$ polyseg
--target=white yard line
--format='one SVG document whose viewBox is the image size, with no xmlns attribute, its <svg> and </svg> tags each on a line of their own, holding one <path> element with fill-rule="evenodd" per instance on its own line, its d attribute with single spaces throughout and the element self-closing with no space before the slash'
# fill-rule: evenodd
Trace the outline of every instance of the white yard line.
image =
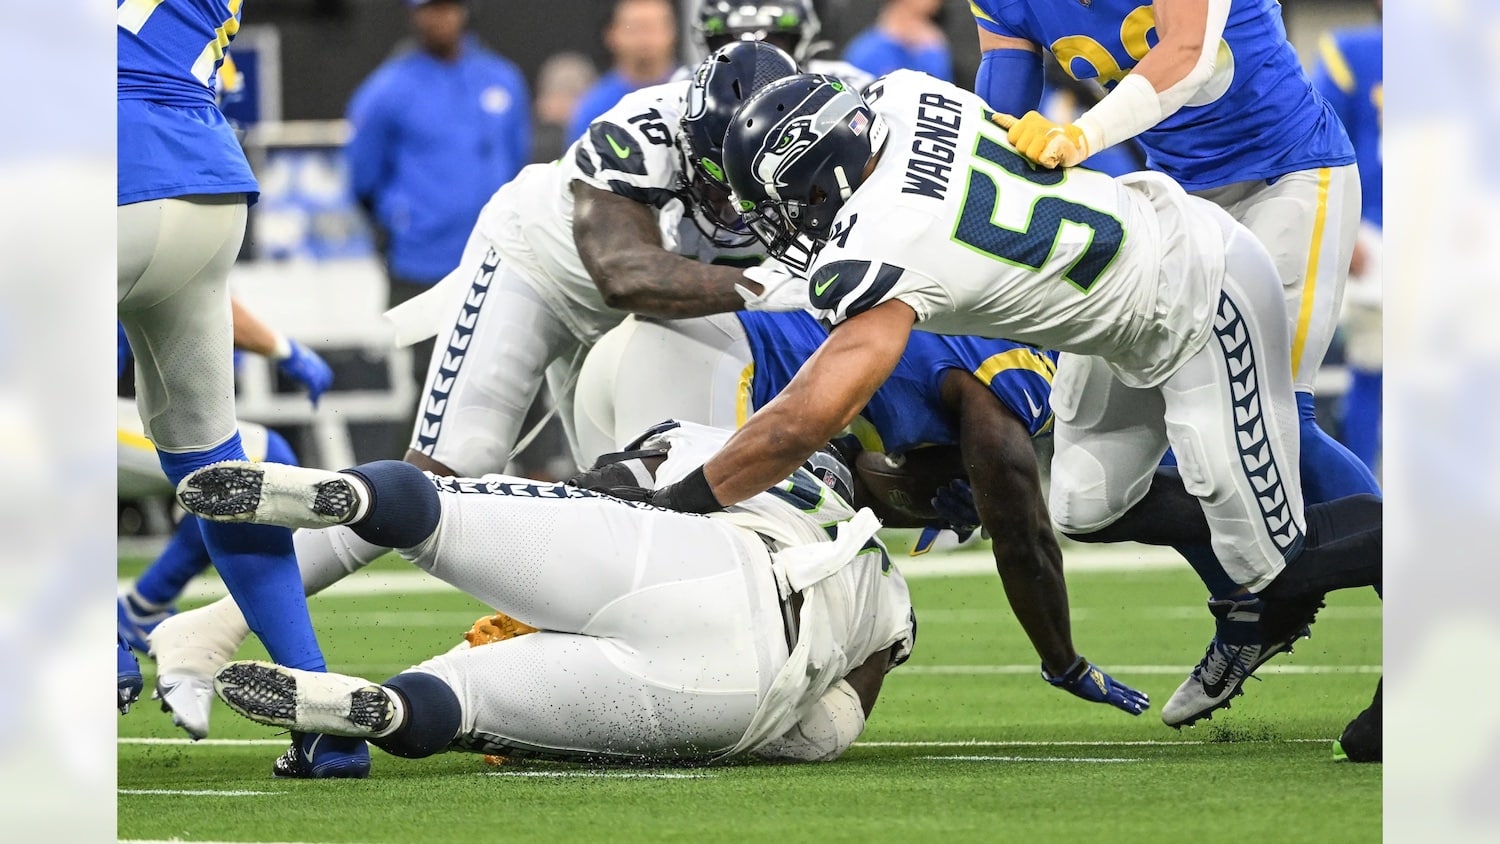
<svg viewBox="0 0 1500 844">
<path fill-rule="evenodd" d="M 1134 763 L 1144 761 L 1138 758 L 1071 757 L 1036 757 L 1014 756 L 991 756 L 987 755 L 973 756 L 957 755 L 953 756 L 921 756 L 916 758 L 920 760 L 942 761 L 989 762 L 1055 763 Z"/>
<path fill-rule="evenodd" d="M 998 665 L 905 665 L 896 670 L 897 675 L 1026 675 L 1040 673 L 1036 664 L 1002 664 Z M 1277 674 L 1298 675 L 1321 674 L 1383 674 L 1383 665 L 1316 665 L 1272 664 L 1262 666 L 1256 671 L 1256 675 Z M 1191 671 L 1194 666 L 1184 665 L 1109 665 L 1108 670 L 1117 675 L 1170 675 L 1185 674 Z"/>
<path fill-rule="evenodd" d="M 117 794 L 125 795 L 197 796 L 232 797 L 266 796 L 284 794 L 282 791 L 224 790 L 187 790 L 165 789 L 128 789 L 122 788 L 117 790 Z"/>
<path fill-rule="evenodd" d="M 1001 748 L 1016 747 L 1145 747 L 1194 746 L 1232 743 L 1206 740 L 1118 740 L 1114 741 L 1062 740 L 1055 741 L 1037 740 L 996 741 L 978 740 L 961 740 L 957 741 L 858 741 L 855 746 L 873 748 Z M 1328 743 L 1331 739 L 1321 738 L 1289 738 L 1245 743 Z"/>
<path fill-rule="evenodd" d="M 1190 740 L 1117 740 L 1113 741 L 1061 740 L 1056 741 L 1026 740 L 874 741 L 858 741 L 856 746 L 870 748 L 994 748 L 1017 747 L 1089 747 L 1188 746 L 1224 744 L 1229 742 Z M 116 742 L 121 745 L 220 747 L 287 746 L 288 741 L 284 739 L 205 739 L 196 741 L 183 737 L 119 737 Z M 1331 740 L 1324 738 L 1288 738 L 1270 740 L 1263 743 L 1324 743 Z"/>
<path fill-rule="evenodd" d="M 547 771 L 524 770 L 526 771 L 493 771 L 480 773 L 481 776 L 502 777 L 554 778 L 628 779 L 680 780 L 685 779 L 705 779 L 716 775 L 707 773 L 597 770 L 599 771 L 583 770 Z"/>
</svg>

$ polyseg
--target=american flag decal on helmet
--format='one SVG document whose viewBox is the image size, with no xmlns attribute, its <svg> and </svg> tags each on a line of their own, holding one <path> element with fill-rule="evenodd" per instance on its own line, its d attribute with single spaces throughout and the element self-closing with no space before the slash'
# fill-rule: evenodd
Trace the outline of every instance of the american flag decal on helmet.
<svg viewBox="0 0 1500 844">
<path fill-rule="evenodd" d="M 857 111 L 847 125 L 856 136 L 861 136 L 870 122 L 868 115 L 863 111 Z"/>
</svg>

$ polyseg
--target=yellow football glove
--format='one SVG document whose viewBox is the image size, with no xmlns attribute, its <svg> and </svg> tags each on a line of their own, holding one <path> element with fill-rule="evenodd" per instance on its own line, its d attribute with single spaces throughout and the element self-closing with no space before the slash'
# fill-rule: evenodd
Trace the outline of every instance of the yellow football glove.
<svg viewBox="0 0 1500 844">
<path fill-rule="evenodd" d="M 472 648 L 513 638 L 522 635 L 537 632 L 538 628 L 532 627 L 502 613 L 498 613 L 478 619 L 463 637 Z"/>
<path fill-rule="evenodd" d="M 1068 167 L 1078 165 L 1090 155 L 1088 144 L 1081 130 L 1072 124 L 1060 125 L 1048 119 L 1036 111 L 1030 111 L 1019 119 L 1009 114 L 994 114 L 991 119 L 1000 127 L 1008 130 L 1007 140 L 1028 160 L 1047 168 Z"/>
</svg>

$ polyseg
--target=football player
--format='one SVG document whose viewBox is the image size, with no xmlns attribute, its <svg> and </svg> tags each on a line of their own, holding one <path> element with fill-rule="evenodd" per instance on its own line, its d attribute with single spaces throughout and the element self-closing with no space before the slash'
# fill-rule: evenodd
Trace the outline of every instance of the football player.
<svg viewBox="0 0 1500 844">
<path fill-rule="evenodd" d="M 859 90 L 875 79 L 872 75 L 847 62 L 813 57 L 831 42 L 816 40 L 822 27 L 812 0 L 769 0 L 765 2 L 742 2 L 738 0 L 701 0 L 692 22 L 693 43 L 700 56 L 716 50 L 736 41 L 763 41 L 779 48 L 791 55 L 805 71 L 833 76 Z"/>
<path fill-rule="evenodd" d="M 772 759 L 835 760 L 861 734 L 886 673 L 909 657 L 917 627 L 906 583 L 875 535 L 880 523 L 869 509 L 854 509 L 852 475 L 835 448 L 820 451 L 775 486 L 707 519 L 643 506 L 574 487 L 498 475 L 476 480 L 434 476 L 404 462 L 382 461 L 338 473 L 265 464 L 233 463 L 202 470 L 179 486 L 179 501 L 204 518 L 312 527 L 344 523 L 371 543 L 397 547 L 404 558 L 537 632 L 448 652 L 377 684 L 361 678 L 303 672 L 265 663 L 230 662 L 216 673 L 216 691 L 232 708 L 264 724 L 367 738 L 394 756 L 421 757 L 451 749 L 524 758 L 634 760 L 712 760 L 748 753 Z M 723 443 L 729 432 L 669 422 L 653 429 L 631 451 L 598 469 L 642 480 L 682 478 Z"/>
<path fill-rule="evenodd" d="M 810 303 L 837 328 L 779 395 L 749 420 L 706 465 L 671 485 L 634 493 L 658 506 L 698 513 L 714 512 L 780 477 L 823 439 L 847 425 L 894 369 L 915 326 L 937 332 L 1002 337 L 1062 351 L 1054 384 L 1055 442 L 1049 509 L 1055 522 L 1068 534 L 1092 535 L 1138 519 L 1158 462 L 1170 444 L 1177 452 L 1184 484 L 1205 512 L 1213 549 L 1231 577 L 1266 603 L 1259 622 L 1263 635 L 1286 636 L 1310 621 L 1326 591 L 1378 580 L 1382 505 L 1374 496 L 1353 496 L 1303 511 L 1297 467 L 1297 428 L 1280 280 L 1263 246 L 1215 204 L 1189 196 L 1167 176 L 1146 172 L 1116 180 L 1085 169 L 1037 169 L 1010 146 L 982 100 L 953 86 L 904 70 L 889 75 L 868 89 L 873 105 L 832 78 L 802 75 L 766 86 L 737 111 L 725 139 L 725 171 L 747 221 L 775 257 L 807 271 Z"/>
<path fill-rule="evenodd" d="M 136 382 L 144 428 L 156 449 L 163 471 L 174 484 L 194 469 L 220 461 L 245 459 L 234 414 L 231 356 L 231 310 L 226 279 L 244 236 L 248 204 L 257 197 L 257 183 L 235 135 L 214 101 L 215 75 L 240 24 L 239 4 L 197 0 L 158 4 L 117 1 L 118 95 L 118 316 L 136 356 Z M 308 616 L 289 531 L 276 526 L 205 524 L 202 538 L 223 580 L 275 661 L 291 667 L 320 672 L 326 667 Z M 304 751 L 312 758 L 307 770 L 321 776 L 360 777 L 368 775 L 368 750 L 361 741 L 309 738 Z M 133 660 L 121 640 L 121 704 L 127 703 L 125 659 Z"/>
<path fill-rule="evenodd" d="M 638 90 L 596 120 L 559 162 L 532 165 L 496 193 L 480 215 L 459 267 L 434 289 L 392 312 L 403 340 L 414 341 L 440 331 L 406 461 L 435 474 L 475 476 L 504 471 L 514 451 L 526 413 L 546 376 L 570 429 L 573 374 L 590 344 L 631 312 L 680 318 L 736 310 L 745 305 L 736 287 L 764 294 L 760 281 L 787 275 L 711 263 L 760 264 L 764 250 L 738 219 L 722 181 L 717 151 L 730 113 L 753 89 L 797 71 L 791 58 L 769 44 L 736 42 L 706 59 L 691 79 Z M 207 732 L 211 673 L 235 651 L 246 633 L 234 601 L 223 601 L 210 613 L 185 613 L 162 622 L 149 640 L 160 667 L 180 677 L 193 734 Z M 296 551 L 310 595 L 387 552 L 345 528 L 296 534 Z"/>
<path fill-rule="evenodd" d="M 146 638 L 158 623 L 176 612 L 173 604 L 189 581 L 212 564 L 197 517 L 182 517 L 163 551 L 128 589 L 117 597 L 117 631 L 127 644 L 140 653 L 148 652 Z M 232 296 L 233 347 L 276 361 L 279 370 L 305 387 L 314 406 L 333 381 L 332 369 L 315 351 L 275 330 Z M 174 488 L 165 478 L 151 442 L 146 438 L 136 402 L 121 398 L 118 404 L 117 435 L 118 446 L 117 481 L 120 498 L 155 498 L 171 496 Z M 256 423 L 241 422 L 238 430 L 248 459 L 298 465 L 298 460 L 289 443 L 279 433 Z M 122 377 L 131 357 L 122 329 L 118 339 L 118 377 Z"/>
<path fill-rule="evenodd" d="M 1376 479 L 1356 457 L 1321 430 L 1314 417 L 1313 382 L 1335 330 L 1357 227 L 1360 190 L 1354 150 L 1331 107 L 1314 89 L 1287 40 L 1277 0 L 1095 0 L 1085 3 L 1038 0 L 971 0 L 983 55 L 975 89 L 1009 128 L 1008 139 L 1028 160 L 1050 167 L 1075 164 L 1132 137 L 1146 150 L 1148 167 L 1165 172 L 1186 189 L 1217 204 L 1251 230 L 1269 252 L 1283 282 L 1290 328 L 1291 367 L 1299 415 L 1302 469 L 1307 499 L 1315 503 L 1357 493 L 1379 494 Z M 1179 547 L 1209 586 L 1217 630 L 1198 666 L 1161 710 L 1165 722 L 1174 727 L 1190 724 L 1228 702 L 1256 667 L 1291 646 L 1291 642 L 1263 642 L 1254 633 L 1258 604 L 1233 584 L 1209 548 Z M 1037 113 L 1045 48 L 1073 78 L 1095 80 L 1110 92 L 1072 123 L 1056 123 Z"/>
<path fill-rule="evenodd" d="M 933 512 L 923 514 L 964 535 L 982 525 L 990 533 L 995 561 L 1013 609 L 1055 684 L 1078 696 L 1138 714 L 1150 705 L 1148 697 L 1098 670 L 1075 650 L 1071 637 L 1061 551 L 1051 528 L 1031 438 L 1051 428 L 1050 396 L 1057 355 L 1005 340 L 937 335 L 914 331 L 893 371 L 850 425 L 865 451 L 918 460 L 935 446 L 960 448 L 959 477 L 937 491 L 922 493 L 921 506 L 931 500 Z M 743 426 L 753 411 L 770 403 L 825 340 L 829 332 L 806 312 L 776 313 L 749 311 L 674 322 L 631 318 L 605 336 L 587 358 L 577 386 L 576 425 L 584 454 L 616 451 L 650 420 L 666 417 L 731 429 Z M 924 532 L 920 551 L 936 536 L 931 526 Z"/>
</svg>

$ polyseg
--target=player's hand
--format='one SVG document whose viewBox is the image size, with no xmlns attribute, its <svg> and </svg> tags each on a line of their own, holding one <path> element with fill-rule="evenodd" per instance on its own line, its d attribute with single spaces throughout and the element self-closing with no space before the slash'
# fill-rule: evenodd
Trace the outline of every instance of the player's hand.
<svg viewBox="0 0 1500 844">
<path fill-rule="evenodd" d="M 333 380 L 333 371 L 321 356 L 294 340 L 288 340 L 289 354 L 278 361 L 278 367 L 284 374 L 302 384 L 308 391 L 311 402 L 316 407 L 321 396 L 331 385 Z"/>
<path fill-rule="evenodd" d="M 564 481 L 565 484 L 593 491 L 604 491 L 616 487 L 639 487 L 641 482 L 630 467 L 620 462 L 609 462 L 596 465 L 573 476 Z"/>
<path fill-rule="evenodd" d="M 1079 656 L 1073 667 L 1061 676 L 1051 675 L 1043 664 L 1041 673 L 1042 678 L 1052 685 L 1063 689 L 1076 696 L 1092 702 L 1108 704 L 1136 717 L 1150 706 L 1149 697 L 1144 693 L 1122 684 L 1090 663 L 1086 658 Z"/>
<path fill-rule="evenodd" d="M 982 525 L 969 481 L 962 478 L 955 478 L 945 485 L 938 488 L 931 502 L 935 511 L 949 529 L 957 534 L 962 542 Z"/>
<path fill-rule="evenodd" d="M 1007 139 L 1021 154 L 1034 163 L 1047 168 L 1068 167 L 1078 165 L 1090 155 L 1088 144 L 1081 129 L 1072 124 L 1057 124 L 1033 110 L 1018 119 L 1008 114 L 994 114 L 991 119 L 999 126 L 1008 130 Z"/>
<path fill-rule="evenodd" d="M 742 285 L 736 285 L 736 290 L 744 301 L 746 310 L 790 312 L 805 310 L 811 307 L 807 280 L 774 263 L 769 263 L 745 269 L 743 273 L 746 279 L 760 284 L 763 289 L 759 295 Z"/>
</svg>

